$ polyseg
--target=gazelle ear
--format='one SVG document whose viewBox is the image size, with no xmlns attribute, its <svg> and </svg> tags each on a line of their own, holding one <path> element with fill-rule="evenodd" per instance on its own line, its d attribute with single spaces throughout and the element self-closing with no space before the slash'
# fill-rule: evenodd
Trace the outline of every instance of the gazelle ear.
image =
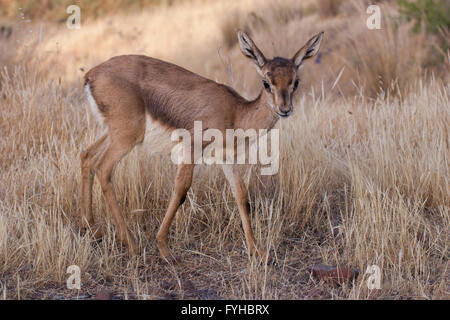
<svg viewBox="0 0 450 320">
<path fill-rule="evenodd" d="M 264 65 L 266 63 L 266 59 L 262 53 L 247 34 L 241 31 L 238 31 L 238 37 L 240 48 L 243 54 L 247 57 L 251 59 L 256 64 L 258 71 L 261 71 L 261 69 Z"/>
<path fill-rule="evenodd" d="M 309 39 L 305 45 L 298 51 L 297 52 L 292 59 L 292 60 L 298 68 L 301 66 L 304 60 L 314 57 L 317 53 L 319 51 L 324 32 L 323 31 Z"/>
</svg>

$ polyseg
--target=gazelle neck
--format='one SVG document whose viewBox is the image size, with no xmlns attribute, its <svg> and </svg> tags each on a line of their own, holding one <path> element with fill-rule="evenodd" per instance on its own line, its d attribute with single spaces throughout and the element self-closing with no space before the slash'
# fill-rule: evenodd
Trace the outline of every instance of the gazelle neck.
<svg viewBox="0 0 450 320">
<path fill-rule="evenodd" d="M 241 108 L 237 114 L 235 126 L 236 128 L 249 129 L 267 129 L 269 130 L 273 128 L 280 117 L 274 112 L 267 99 L 267 95 L 262 90 L 256 98 Z"/>
</svg>

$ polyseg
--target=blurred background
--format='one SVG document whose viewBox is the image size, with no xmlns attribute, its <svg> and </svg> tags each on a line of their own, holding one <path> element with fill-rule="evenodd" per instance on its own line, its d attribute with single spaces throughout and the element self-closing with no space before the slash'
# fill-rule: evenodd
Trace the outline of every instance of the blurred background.
<svg viewBox="0 0 450 320">
<path fill-rule="evenodd" d="M 111 290 L 117 298 L 128 299 L 445 299 L 449 297 L 450 166 L 449 7 L 449 0 L 113 0 L 0 0 L 0 299 L 92 299 L 101 288 Z M 80 195 L 80 153 L 97 139 L 103 130 L 89 114 L 82 78 L 89 69 L 111 57 L 122 54 L 142 54 L 169 61 L 214 80 L 231 85 L 246 98 L 254 98 L 263 87 L 257 73 L 238 48 L 236 30 L 246 30 L 267 57 L 291 57 L 315 33 L 326 31 L 319 54 L 304 66 L 292 116 L 276 124 L 280 131 L 280 171 L 272 176 L 260 176 L 258 168 L 248 167 L 244 175 L 250 191 L 252 222 L 258 244 L 278 263 L 269 267 L 248 256 L 236 203 L 219 167 L 198 165 L 193 185 L 171 228 L 170 247 L 183 264 L 172 268 L 160 260 L 154 240 L 171 195 L 176 168 L 167 156 L 150 157 L 143 146 L 134 149 L 117 167 L 114 177 L 114 189 L 127 223 L 140 248 L 140 254 L 130 258 L 117 241 L 110 214 L 97 182 L 93 194 L 94 217 L 105 233 L 101 244 L 79 233 Z M 362 271 L 355 281 L 337 284 L 312 277 L 308 270 L 314 265 L 345 266 Z M 82 269 L 82 290 L 67 290 L 67 266 L 76 265 Z M 81 25 L 79 30 L 67 28 L 67 6 L 75 4 L 81 8 Z M 380 290 L 368 289 L 366 267 L 374 265 L 380 268 L 382 277 Z M 368 4 L 378 5 L 381 13 L 380 30 L 368 30 Z"/>
<path fill-rule="evenodd" d="M 316 85 L 316 89 L 329 91 L 341 72 L 340 80 L 332 92 L 339 96 L 364 95 L 372 97 L 390 93 L 400 94 L 406 92 L 418 77 L 446 77 L 449 73 L 448 51 L 449 47 L 450 1 L 441 0 L 389 0 L 381 1 L 337 0 L 275 0 L 271 1 L 233 0 L 218 1 L 172 0 L 67 1 L 63 0 L 0 0 L 0 44 L 1 64 L 10 69 L 19 64 L 34 64 L 44 73 L 70 82 L 82 78 L 82 72 L 113 56 L 128 53 L 143 54 L 171 61 L 200 74 L 233 85 L 239 90 L 255 94 L 256 75 L 242 80 L 235 70 L 247 72 L 252 67 L 238 55 L 236 32 L 239 28 L 249 33 L 267 56 L 292 56 L 309 37 L 321 30 L 325 30 L 325 40 L 314 67 L 307 66 L 305 86 Z M 65 26 L 70 14 L 66 13 L 66 7 L 75 3 L 81 8 L 81 30 L 70 30 Z M 381 7 L 381 30 L 369 30 L 365 24 L 370 15 L 365 11 L 370 3 Z"/>
</svg>

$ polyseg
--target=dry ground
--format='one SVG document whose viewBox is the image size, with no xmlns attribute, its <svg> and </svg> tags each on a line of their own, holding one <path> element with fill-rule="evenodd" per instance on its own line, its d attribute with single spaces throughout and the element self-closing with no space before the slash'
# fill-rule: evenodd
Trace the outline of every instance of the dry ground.
<svg viewBox="0 0 450 320">
<path fill-rule="evenodd" d="M 443 299 L 449 297 L 448 253 L 450 224 L 449 147 L 450 100 L 448 78 L 427 77 L 414 62 L 420 61 L 427 50 L 414 46 L 426 42 L 423 35 L 410 35 L 405 25 L 398 28 L 386 27 L 378 33 L 365 33 L 359 12 L 351 9 L 327 20 L 314 13 L 280 17 L 270 12 L 271 6 L 282 7 L 287 1 L 267 2 L 268 7 L 258 8 L 255 1 L 233 2 L 211 1 L 156 8 L 136 14 L 111 16 L 85 23 L 80 31 L 71 31 L 57 24 L 30 25 L 20 22 L 22 32 L 0 45 L 6 67 L 0 71 L 0 296 L 5 299 L 57 299 L 88 298 L 104 287 L 111 289 L 119 298 L 146 299 L 166 298 L 219 299 Z M 271 24 L 269 29 L 254 24 L 250 28 L 256 41 L 268 55 L 291 55 L 313 33 L 324 29 L 326 34 L 322 58 L 305 67 L 303 81 L 293 117 L 280 122 L 282 159 L 279 174 L 271 177 L 247 175 L 251 197 L 253 227 L 258 241 L 274 258 L 278 265 L 263 265 L 247 254 L 238 212 L 231 193 L 220 170 L 214 167 L 197 167 L 195 182 L 173 225 L 170 236 L 171 249 L 181 260 L 180 266 L 168 266 L 159 259 L 154 239 L 172 191 L 175 168 L 165 156 L 150 158 L 143 147 L 136 148 L 119 164 L 114 178 L 117 196 L 141 249 L 141 255 L 130 258 L 118 242 L 98 184 L 94 184 L 94 210 L 105 231 L 103 242 L 99 243 L 78 233 L 80 167 L 79 155 L 101 132 L 88 111 L 82 88 L 83 71 L 111 56 L 123 53 L 143 53 L 172 61 L 211 78 L 232 84 L 247 97 L 254 97 L 260 84 L 252 67 L 232 44 L 228 49 L 225 41 L 227 29 L 222 20 L 225 12 L 233 13 L 238 9 L 245 13 L 253 10 Z M 311 277 L 306 268 L 316 263 L 351 266 L 363 272 L 353 283 L 338 287 L 323 283 Z M 76 264 L 83 270 L 81 291 L 66 290 L 66 268 Z M 364 273 L 369 265 L 378 265 L 382 272 L 381 290 L 368 290 Z M 373 64 L 363 63 L 376 58 L 386 79 L 377 79 L 379 97 L 373 100 Z M 398 80 L 392 87 L 389 78 L 392 68 L 393 78 Z M 362 61 L 360 70 L 355 68 L 354 60 Z M 333 85 L 343 67 L 344 71 L 337 84 Z"/>
</svg>

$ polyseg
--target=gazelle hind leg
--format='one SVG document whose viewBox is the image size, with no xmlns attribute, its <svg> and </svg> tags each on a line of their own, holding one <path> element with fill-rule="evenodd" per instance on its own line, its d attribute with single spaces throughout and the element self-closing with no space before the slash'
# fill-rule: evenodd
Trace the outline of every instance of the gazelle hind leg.
<svg viewBox="0 0 450 320">
<path fill-rule="evenodd" d="M 100 138 L 87 149 L 81 153 L 81 193 L 81 227 L 84 229 L 90 229 L 95 239 L 101 238 L 101 233 L 100 229 L 95 227 L 95 223 L 92 211 L 92 190 L 94 178 L 94 165 L 105 149 L 108 142 L 107 139 L 107 134 L 105 134 Z"/>
<path fill-rule="evenodd" d="M 112 177 L 115 165 L 119 162 L 121 158 L 131 151 L 131 149 L 142 139 L 139 139 L 134 136 L 119 136 L 111 138 L 111 142 L 106 149 L 97 162 L 94 169 L 101 186 L 102 192 L 109 209 L 111 211 L 118 234 L 118 239 L 129 247 L 129 250 L 134 254 L 138 253 L 136 242 L 130 234 L 128 230 L 121 210 L 117 202 L 112 181 Z"/>
<path fill-rule="evenodd" d="M 137 144 L 143 141 L 146 129 L 144 101 L 133 85 L 127 82 L 120 82 L 118 76 L 101 75 L 94 73 L 86 78 L 87 83 L 86 87 L 90 98 L 91 105 L 101 116 L 103 124 L 107 130 L 107 138 L 102 137 L 96 146 L 86 152 L 94 154 L 90 156 L 90 161 L 86 161 L 85 168 L 83 172 L 83 182 L 84 186 L 83 203 L 85 210 L 86 221 L 93 221 L 91 211 L 90 189 L 92 185 L 92 171 L 96 175 L 100 184 L 104 198 L 109 210 L 112 214 L 119 240 L 129 247 L 130 252 L 137 253 L 137 246 L 135 240 L 130 235 L 120 208 L 117 202 L 113 185 L 112 178 L 115 165 Z"/>
<path fill-rule="evenodd" d="M 177 173 L 175 183 L 175 189 L 171 198 L 168 208 L 166 212 L 162 223 L 156 237 L 158 247 L 161 257 L 165 259 L 169 259 L 171 255 L 168 246 L 168 235 L 170 226 L 180 205 L 185 201 L 186 194 L 191 186 L 194 167 L 194 164 L 185 164 L 181 163 L 179 167 Z"/>
</svg>

